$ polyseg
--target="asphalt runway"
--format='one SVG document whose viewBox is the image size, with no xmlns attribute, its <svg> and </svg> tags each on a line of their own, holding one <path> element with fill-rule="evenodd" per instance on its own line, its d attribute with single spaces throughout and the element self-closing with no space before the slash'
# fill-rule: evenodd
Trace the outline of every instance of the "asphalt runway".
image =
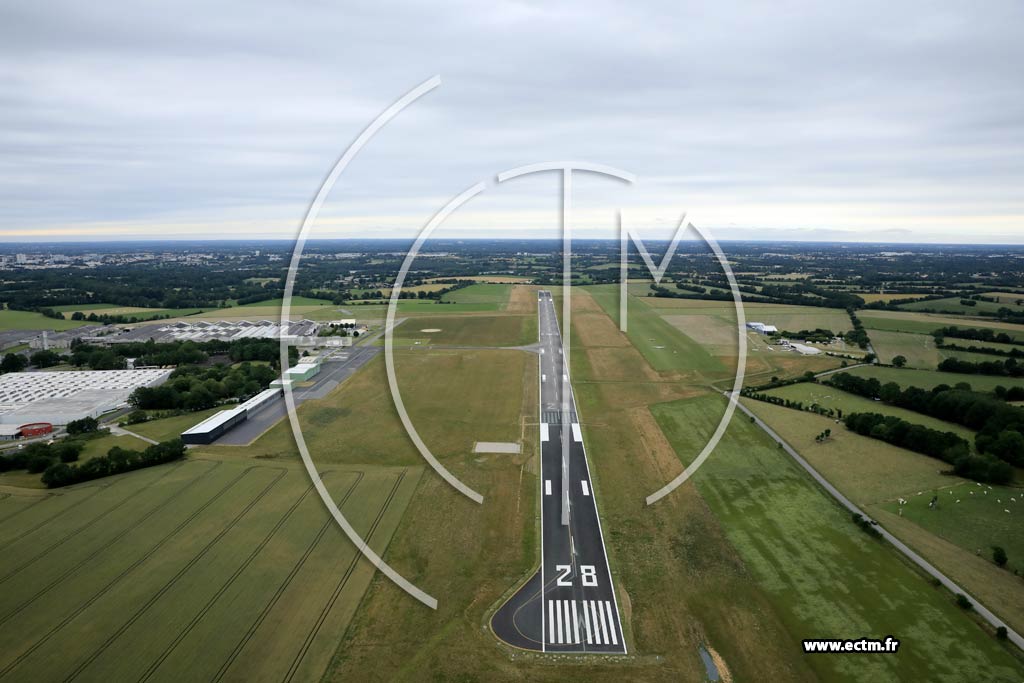
<svg viewBox="0 0 1024 683">
<path fill-rule="evenodd" d="M 626 653 L 620 617 L 609 567 L 585 450 L 568 373 L 563 362 L 563 347 L 550 291 L 539 293 L 540 379 L 540 403 L 542 560 L 540 570 L 496 612 L 492 620 L 492 629 L 504 642 L 519 648 L 549 652 Z"/>
</svg>

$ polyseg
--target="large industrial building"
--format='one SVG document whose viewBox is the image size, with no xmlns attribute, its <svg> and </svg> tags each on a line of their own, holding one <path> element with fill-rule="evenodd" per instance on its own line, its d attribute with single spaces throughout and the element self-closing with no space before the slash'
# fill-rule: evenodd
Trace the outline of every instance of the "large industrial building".
<svg viewBox="0 0 1024 683">
<path fill-rule="evenodd" d="M 163 383 L 171 373 L 171 369 L 140 369 L 138 370 L 23 372 L 0 375 L 0 424 L 17 425 L 32 423 L 47 423 L 59 425 L 87 417 L 95 417 L 125 405 L 130 394 L 138 387 L 154 386 Z"/>
<path fill-rule="evenodd" d="M 180 321 L 146 325 L 124 330 L 115 336 L 107 336 L 84 339 L 91 342 L 106 344 L 153 341 L 158 342 L 187 341 L 204 342 L 217 340 L 228 341 L 243 339 L 277 339 L 293 345 L 302 346 L 314 345 L 317 341 L 321 323 L 309 320 L 287 321 L 255 320 L 217 321 L 198 320 L 194 321 Z"/>
</svg>

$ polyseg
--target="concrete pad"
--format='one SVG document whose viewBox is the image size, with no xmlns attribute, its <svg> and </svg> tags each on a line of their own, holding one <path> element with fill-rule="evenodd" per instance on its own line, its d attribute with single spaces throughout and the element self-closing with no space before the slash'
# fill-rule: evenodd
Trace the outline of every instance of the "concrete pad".
<svg viewBox="0 0 1024 683">
<path fill-rule="evenodd" d="M 519 444 L 510 442 L 476 442 L 474 446 L 474 453 L 520 454 L 521 449 Z"/>
</svg>

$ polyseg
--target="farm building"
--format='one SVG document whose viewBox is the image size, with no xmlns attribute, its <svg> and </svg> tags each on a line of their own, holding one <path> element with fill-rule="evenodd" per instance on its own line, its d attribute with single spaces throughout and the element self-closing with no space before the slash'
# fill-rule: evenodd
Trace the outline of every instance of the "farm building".
<svg viewBox="0 0 1024 683">
<path fill-rule="evenodd" d="M 751 329 L 765 335 L 778 334 L 779 330 L 776 326 L 758 322 L 748 322 L 746 324 L 747 328 Z"/>
</svg>

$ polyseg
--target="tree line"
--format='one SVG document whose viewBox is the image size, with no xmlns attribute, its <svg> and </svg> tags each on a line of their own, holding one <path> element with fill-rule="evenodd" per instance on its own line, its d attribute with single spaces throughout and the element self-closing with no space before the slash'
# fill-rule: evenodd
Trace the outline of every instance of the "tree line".
<svg viewBox="0 0 1024 683">
<path fill-rule="evenodd" d="M 969 385 L 958 389 L 942 384 L 929 391 L 916 387 L 901 388 L 895 381 L 883 385 L 875 378 L 866 379 L 847 373 L 839 373 L 830 377 L 826 384 L 841 390 L 870 398 L 877 398 L 886 403 L 966 427 L 977 432 L 975 447 L 979 453 L 991 455 L 1014 466 L 1024 466 L 1024 409 L 1009 404 L 994 396 L 970 390 Z"/>
<path fill-rule="evenodd" d="M 977 341 L 992 342 L 1024 346 L 1024 341 L 1019 340 L 1004 332 L 998 332 L 990 328 L 960 328 L 956 326 L 950 326 L 935 330 L 931 333 L 938 343 L 942 343 L 945 337 L 956 338 Z"/>
<path fill-rule="evenodd" d="M 191 365 L 176 368 L 165 383 L 154 387 L 139 387 L 132 392 L 127 402 L 135 408 L 142 410 L 177 410 L 198 411 L 214 407 L 220 403 L 233 398 L 241 399 L 251 397 L 266 388 L 279 374 L 269 366 L 245 362 L 235 368 L 221 365 L 206 367 Z"/>
<path fill-rule="evenodd" d="M 185 455 L 186 447 L 180 439 L 174 439 L 149 446 L 144 451 L 134 451 L 115 446 L 110 449 L 106 455 L 92 458 L 79 465 L 63 462 L 55 463 L 46 468 L 42 476 L 42 482 L 49 488 L 56 488 L 179 460 Z"/>
<path fill-rule="evenodd" d="M 1013 468 L 1007 463 L 987 455 L 971 455 L 968 441 L 951 432 L 944 432 L 908 422 L 895 416 L 887 416 L 876 413 L 851 413 L 846 416 L 844 423 L 850 430 L 862 435 L 881 440 L 896 446 L 935 458 L 952 465 L 954 474 L 973 480 L 988 483 L 1005 484 L 1013 479 Z"/>
<path fill-rule="evenodd" d="M 945 372 L 991 376 L 1016 377 L 1024 377 L 1024 365 L 1020 364 L 1016 358 L 1009 358 L 1005 360 L 1000 360 L 973 362 L 955 358 L 947 358 L 939 363 L 938 370 Z"/>
</svg>

